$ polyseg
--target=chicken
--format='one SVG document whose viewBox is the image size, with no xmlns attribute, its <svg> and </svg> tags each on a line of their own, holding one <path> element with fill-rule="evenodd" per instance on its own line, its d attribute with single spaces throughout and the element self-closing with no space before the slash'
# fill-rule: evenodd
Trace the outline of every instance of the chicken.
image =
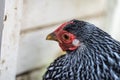
<svg viewBox="0 0 120 80">
<path fill-rule="evenodd" d="M 75 20 L 75 19 L 64 23 L 58 28 L 53 32 L 47 36 L 47 40 L 54 40 L 58 42 L 63 51 L 67 51 L 65 52 L 67 53 L 59 57 L 52 63 L 51 63 L 43 77 L 43 80 L 120 80 L 120 42 L 119 42 L 114 39 L 107 33 L 100 29 L 94 25 L 90 23 L 83 21 Z"/>
</svg>

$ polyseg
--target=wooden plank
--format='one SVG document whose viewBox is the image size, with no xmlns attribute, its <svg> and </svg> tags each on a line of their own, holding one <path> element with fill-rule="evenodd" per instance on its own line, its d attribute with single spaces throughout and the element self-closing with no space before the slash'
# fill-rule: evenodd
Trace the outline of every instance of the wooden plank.
<svg viewBox="0 0 120 80">
<path fill-rule="evenodd" d="M 119 37 L 120 33 L 120 15 L 119 17 L 120 13 L 120 0 L 117 0 L 115 5 L 114 6 L 113 14 L 110 20 L 111 20 L 112 23 L 111 26 L 110 32 L 112 36 L 116 39 L 120 41 L 120 35 Z"/>
<path fill-rule="evenodd" d="M 1 51 L 0 69 L 0 80 L 15 80 L 16 70 L 16 64 L 17 60 L 15 59 L 17 59 L 18 47 L 19 36 L 20 28 L 21 10 L 22 10 L 21 5 L 22 7 L 22 0 L 6 0 L 5 3 L 5 10 L 4 15 L 5 19 L 4 22 L 4 26 L 2 36 Z"/>
<path fill-rule="evenodd" d="M 106 0 L 86 0 L 88 1 L 84 0 L 71 0 L 73 1 L 65 0 L 41 0 L 43 1 L 39 0 L 25 0 L 24 3 L 23 8 L 24 6 L 23 11 L 24 16 L 23 14 L 24 19 L 22 21 L 22 26 L 21 28 L 22 30 L 32 28 L 35 26 L 43 27 L 38 25 L 44 25 L 63 21 L 68 20 L 75 18 L 82 17 L 88 15 L 97 14 L 95 13 L 101 12 L 107 10 L 105 9 L 106 5 Z"/>
</svg>

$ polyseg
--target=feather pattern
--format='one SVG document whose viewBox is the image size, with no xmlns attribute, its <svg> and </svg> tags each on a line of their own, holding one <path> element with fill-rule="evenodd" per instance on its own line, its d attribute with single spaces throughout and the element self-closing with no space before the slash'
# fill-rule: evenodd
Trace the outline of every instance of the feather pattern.
<svg viewBox="0 0 120 80">
<path fill-rule="evenodd" d="M 96 27 L 95 28 L 89 37 L 85 38 L 84 39 L 84 40 L 76 50 L 72 51 L 67 51 L 67 54 L 63 55 L 59 57 L 52 63 L 50 65 L 47 70 L 47 71 L 43 77 L 43 80 L 120 80 L 120 43 L 112 38 L 112 37 L 105 32 L 100 29 Z"/>
</svg>

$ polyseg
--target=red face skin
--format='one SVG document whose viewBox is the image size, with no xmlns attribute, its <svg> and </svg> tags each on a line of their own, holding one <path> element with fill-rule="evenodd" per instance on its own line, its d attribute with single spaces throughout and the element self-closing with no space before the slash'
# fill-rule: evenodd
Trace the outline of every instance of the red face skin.
<svg viewBox="0 0 120 80">
<path fill-rule="evenodd" d="M 59 44 L 63 51 L 71 50 L 70 51 L 77 49 L 78 46 L 73 45 L 72 43 L 75 38 L 76 40 L 76 36 L 73 34 L 62 29 L 68 24 L 72 24 L 72 22 L 68 22 L 63 24 L 62 25 L 52 33 L 56 34 L 55 35 L 55 37 L 59 43 Z"/>
</svg>

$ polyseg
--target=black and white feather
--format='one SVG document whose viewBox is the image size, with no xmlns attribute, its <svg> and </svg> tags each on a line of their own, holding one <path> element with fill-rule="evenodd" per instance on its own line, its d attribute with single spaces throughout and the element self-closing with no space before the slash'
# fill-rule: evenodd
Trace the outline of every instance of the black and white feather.
<svg viewBox="0 0 120 80">
<path fill-rule="evenodd" d="M 115 40 L 108 34 L 102 30 L 98 28 L 92 24 L 83 21 L 73 20 L 74 24 L 67 25 L 64 29 L 76 35 L 78 40 L 80 41 L 80 45 L 79 48 L 73 51 L 67 51 L 67 53 L 66 54 L 59 57 L 52 63 L 50 65 L 47 69 L 47 70 L 44 76 L 43 75 L 43 80 L 120 80 L 120 42 L 119 42 Z"/>
</svg>

